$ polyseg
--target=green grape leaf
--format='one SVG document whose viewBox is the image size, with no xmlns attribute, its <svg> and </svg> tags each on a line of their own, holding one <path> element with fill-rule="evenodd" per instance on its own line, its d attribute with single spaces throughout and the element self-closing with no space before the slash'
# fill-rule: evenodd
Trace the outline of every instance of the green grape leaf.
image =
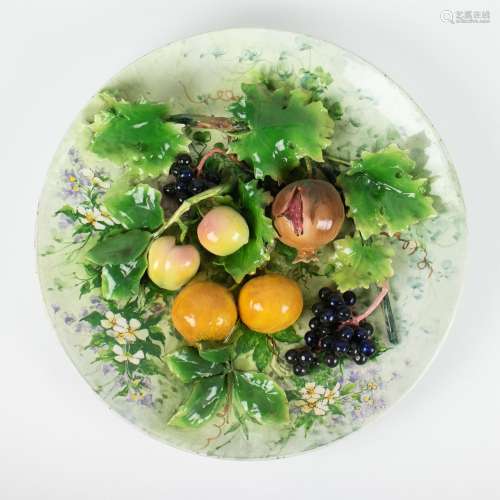
<svg viewBox="0 0 500 500">
<path fill-rule="evenodd" d="M 241 332 L 236 342 L 235 348 L 236 354 L 244 354 L 254 349 L 258 342 L 258 335 L 262 335 L 254 332 L 242 324 L 241 323 L 237 329 Z"/>
<path fill-rule="evenodd" d="M 359 288 L 367 288 L 372 284 L 380 284 L 393 275 L 392 260 L 394 253 L 392 248 L 383 244 L 381 241 L 375 241 L 371 243 L 362 241 L 360 237 L 346 237 L 346 238 L 334 241 L 335 251 L 331 259 L 334 268 L 331 277 L 342 292 L 350 289 Z"/>
<path fill-rule="evenodd" d="M 272 335 L 272 338 L 280 342 L 289 343 L 296 343 L 301 341 L 302 337 L 296 333 L 294 328 L 291 326 L 283 330 L 278 332 Z"/>
<path fill-rule="evenodd" d="M 69 205 L 65 205 L 55 212 L 55 215 L 63 215 L 74 221 L 78 220 L 78 214 L 75 209 Z"/>
<path fill-rule="evenodd" d="M 227 394 L 227 387 L 225 375 L 220 375 L 198 380 L 194 385 L 191 393 L 187 400 L 182 404 L 168 423 L 170 425 L 183 428 L 197 428 L 213 418 L 226 398 Z"/>
<path fill-rule="evenodd" d="M 390 234 L 405 230 L 413 224 L 435 215 L 432 198 L 426 195 L 427 178 L 415 178 L 411 175 L 416 163 L 406 153 L 395 145 L 391 145 L 376 153 L 363 152 L 361 160 L 353 162 L 348 171 L 339 177 L 339 182 L 344 192 L 346 204 L 349 208 L 349 216 L 353 218 L 357 228 L 365 239 L 384 231 Z"/>
<path fill-rule="evenodd" d="M 107 264 L 102 268 L 101 279 L 101 292 L 104 299 L 116 301 L 125 302 L 137 296 L 139 289 L 140 281 L 147 268 L 147 258 L 143 255 L 140 257 L 127 263 L 117 264 Z"/>
<path fill-rule="evenodd" d="M 113 338 L 106 333 L 102 332 L 92 335 L 89 343 L 87 344 L 86 349 L 89 349 L 97 347 L 109 346 L 113 346 L 115 342 Z"/>
<path fill-rule="evenodd" d="M 244 414 L 253 420 L 259 423 L 267 423 L 282 424 L 288 422 L 289 418 L 288 403 L 285 393 L 282 388 L 278 385 L 269 377 L 263 373 L 243 372 L 234 372 L 234 393 L 235 399 Z"/>
<path fill-rule="evenodd" d="M 291 247 L 286 245 L 279 240 L 277 240 L 274 249 L 277 253 L 285 258 L 288 264 L 292 264 L 295 260 L 297 257 L 298 252 L 297 249 Z"/>
<path fill-rule="evenodd" d="M 190 141 L 183 133 L 183 126 L 164 121 L 168 116 L 168 109 L 166 105 L 161 103 L 143 102 L 133 103 L 117 99 L 109 94 L 105 93 L 100 95 L 107 104 L 106 109 L 95 115 L 93 123 L 89 126 L 92 133 L 90 145 L 90 150 L 100 157 L 108 159 L 118 164 L 128 166 L 133 172 L 141 177 L 156 177 L 162 174 L 167 173 L 176 156 L 182 152 L 186 152 Z"/>
<path fill-rule="evenodd" d="M 256 178 L 260 179 L 267 175 L 275 179 L 282 179 L 290 170 L 298 165 L 300 159 L 307 156 L 316 161 L 323 161 L 322 150 L 330 145 L 334 123 L 321 101 L 311 102 L 311 93 L 302 89 L 287 91 L 284 87 L 271 92 L 264 84 L 241 84 L 245 96 L 228 108 L 237 122 L 246 124 L 251 130 L 235 135 L 235 139 L 230 145 L 230 151 L 236 154 L 240 160 L 246 161 L 252 164 Z"/>
<path fill-rule="evenodd" d="M 100 325 L 101 321 L 104 319 L 104 315 L 97 311 L 94 311 L 89 314 L 83 317 L 82 317 L 80 321 L 84 321 L 89 323 L 92 327 L 96 327 Z"/>
<path fill-rule="evenodd" d="M 164 221 L 164 217 L 163 210 L 161 206 L 161 193 L 157 190 L 146 184 L 140 184 L 125 192 L 117 193 L 105 197 L 104 205 L 113 218 L 127 229 L 148 229 L 153 230 L 159 227 Z"/>
<path fill-rule="evenodd" d="M 102 239 L 93 247 L 87 252 L 87 258 L 94 263 L 100 265 L 113 264 L 125 264 L 138 258 L 146 249 L 151 239 L 151 234 L 147 232 L 135 229 L 130 231 L 109 236 Z"/>
<path fill-rule="evenodd" d="M 263 371 L 269 364 L 272 358 L 272 350 L 267 335 L 250 330 L 245 325 L 240 325 L 239 328 L 240 334 L 237 339 L 235 346 L 235 355 L 245 354 L 252 351 L 252 360 L 259 371 Z"/>
<path fill-rule="evenodd" d="M 211 362 L 218 363 L 223 363 L 233 358 L 234 354 L 234 348 L 233 344 L 222 344 L 219 342 L 203 341 L 199 343 L 199 355 L 204 359 Z"/>
<path fill-rule="evenodd" d="M 163 332 L 162 331 L 158 331 L 154 329 L 150 329 L 150 335 L 151 339 L 161 343 L 164 344 L 165 342 L 165 336 Z"/>
<path fill-rule="evenodd" d="M 338 415 L 343 416 L 345 415 L 343 411 L 342 412 L 342 408 L 337 405 L 333 404 L 334 405 L 329 405 L 329 413 L 333 415 Z"/>
<path fill-rule="evenodd" d="M 342 387 L 340 391 L 340 395 L 342 396 L 346 395 L 350 393 L 355 389 L 356 385 L 357 384 L 351 383 L 347 383 Z"/>
<path fill-rule="evenodd" d="M 79 290 L 80 294 L 80 298 L 89 293 L 94 289 L 96 288 L 100 288 L 101 284 L 101 280 L 99 275 L 90 280 L 86 281 L 81 285 Z"/>
<path fill-rule="evenodd" d="M 269 345 L 267 335 L 263 334 L 255 334 L 258 335 L 257 342 L 253 351 L 252 358 L 256 366 L 258 371 L 263 371 L 269 364 L 272 358 L 272 351 Z"/>
<path fill-rule="evenodd" d="M 145 352 L 154 356 L 158 358 L 161 356 L 161 348 L 157 344 L 150 342 L 145 342 L 142 347 L 144 351 Z"/>
<path fill-rule="evenodd" d="M 209 377 L 220 374 L 224 371 L 224 365 L 217 363 L 208 361 L 200 357 L 197 349 L 193 347 L 183 347 L 172 353 L 167 356 L 167 364 L 171 372 L 183 382 L 187 383 L 199 378 Z"/>
<path fill-rule="evenodd" d="M 139 370 L 142 374 L 147 375 L 157 375 L 164 376 L 163 368 L 164 367 L 160 366 L 151 359 L 144 359 L 140 361 Z"/>
<path fill-rule="evenodd" d="M 237 283 L 241 282 L 246 275 L 252 274 L 270 258 L 270 245 L 274 240 L 276 235 L 271 219 L 265 215 L 265 207 L 269 202 L 267 194 L 256 186 L 258 181 L 254 180 L 247 183 L 238 182 L 238 186 L 240 209 L 242 215 L 245 219 L 249 227 L 250 234 L 248 243 L 232 254 L 221 258 L 219 261 L 223 266 L 227 273 L 229 273 Z"/>
</svg>

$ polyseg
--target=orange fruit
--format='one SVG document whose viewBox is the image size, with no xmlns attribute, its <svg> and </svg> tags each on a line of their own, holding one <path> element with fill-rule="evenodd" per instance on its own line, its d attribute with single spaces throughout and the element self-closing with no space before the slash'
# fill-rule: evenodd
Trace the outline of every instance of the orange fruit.
<svg viewBox="0 0 500 500">
<path fill-rule="evenodd" d="M 224 286 L 211 282 L 194 282 L 181 290 L 174 300 L 172 310 L 172 319 L 174 326 L 190 345 L 203 340 L 223 340 L 228 337 L 233 329 L 237 319 L 237 311 L 234 299 L 231 293 Z"/>
<path fill-rule="evenodd" d="M 290 279 L 278 274 L 267 274 L 249 280 L 241 289 L 238 300 L 239 313 L 242 322 L 250 329 L 260 333 L 272 334 L 291 326 L 301 315 L 303 308 L 303 300 L 302 293 L 298 285 Z"/>
</svg>

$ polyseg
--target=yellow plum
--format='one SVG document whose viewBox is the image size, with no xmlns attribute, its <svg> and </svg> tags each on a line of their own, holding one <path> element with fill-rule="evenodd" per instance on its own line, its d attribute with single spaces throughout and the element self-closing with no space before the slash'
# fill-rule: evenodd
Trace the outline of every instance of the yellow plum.
<svg viewBox="0 0 500 500">
<path fill-rule="evenodd" d="M 200 244 L 210 252 L 218 256 L 226 256 L 235 252 L 249 241 L 249 229 L 245 220 L 237 211 L 230 207 L 226 206 L 219 206 L 212 209 L 204 216 L 197 229 L 197 233 Z"/>
<path fill-rule="evenodd" d="M 151 280 L 158 286 L 164 289 L 173 291 L 179 289 L 195 276 L 199 268 L 200 262 L 200 256 L 198 251 L 193 245 L 176 245 L 174 236 L 165 236 L 157 239 L 151 245 L 148 254 L 148 274 Z"/>
</svg>

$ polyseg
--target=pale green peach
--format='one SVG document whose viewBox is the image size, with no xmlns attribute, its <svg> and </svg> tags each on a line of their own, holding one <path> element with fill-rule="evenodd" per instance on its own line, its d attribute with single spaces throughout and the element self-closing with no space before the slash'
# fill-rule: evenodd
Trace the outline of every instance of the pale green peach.
<svg viewBox="0 0 500 500">
<path fill-rule="evenodd" d="M 198 251 L 193 245 L 182 245 L 176 246 L 174 236 L 166 236 L 158 239 L 151 244 L 148 254 L 148 274 L 151 280 L 158 286 L 164 289 L 173 291 L 179 289 L 191 279 L 195 276 L 199 268 L 200 262 L 200 256 Z"/>
<path fill-rule="evenodd" d="M 226 256 L 235 252 L 249 241 L 249 228 L 244 218 L 235 210 L 227 206 L 219 206 L 212 209 L 204 216 L 197 229 L 198 238 L 202 246 L 213 254 L 220 256 Z"/>
</svg>

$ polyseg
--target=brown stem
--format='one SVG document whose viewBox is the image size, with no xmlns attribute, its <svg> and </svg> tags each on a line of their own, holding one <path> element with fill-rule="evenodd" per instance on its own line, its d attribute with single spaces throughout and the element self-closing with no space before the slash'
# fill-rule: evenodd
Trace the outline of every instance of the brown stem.
<svg viewBox="0 0 500 500">
<path fill-rule="evenodd" d="M 361 314 L 352 318 L 352 319 L 345 322 L 346 325 L 354 325 L 356 326 L 371 315 L 380 305 L 385 297 L 389 291 L 389 285 L 386 280 L 382 285 L 382 286 L 379 292 L 373 301 L 367 309 Z"/>
<path fill-rule="evenodd" d="M 180 123 L 195 128 L 214 129 L 228 131 L 236 131 L 240 129 L 233 121 L 232 119 L 225 117 L 208 116 L 204 115 L 178 114 L 176 115 L 172 115 L 167 119 L 170 122 Z"/>
<path fill-rule="evenodd" d="M 234 124 L 232 120 L 228 118 L 223 117 L 207 116 L 200 116 L 195 116 L 196 122 L 195 127 L 200 128 L 213 129 L 226 130 L 230 130 L 234 128 Z"/>
<path fill-rule="evenodd" d="M 207 160 L 211 157 L 216 154 L 220 154 L 225 156 L 227 155 L 225 151 L 219 148 L 213 148 L 204 154 L 200 160 L 197 167 L 196 168 L 196 176 L 199 177 Z"/>
</svg>

